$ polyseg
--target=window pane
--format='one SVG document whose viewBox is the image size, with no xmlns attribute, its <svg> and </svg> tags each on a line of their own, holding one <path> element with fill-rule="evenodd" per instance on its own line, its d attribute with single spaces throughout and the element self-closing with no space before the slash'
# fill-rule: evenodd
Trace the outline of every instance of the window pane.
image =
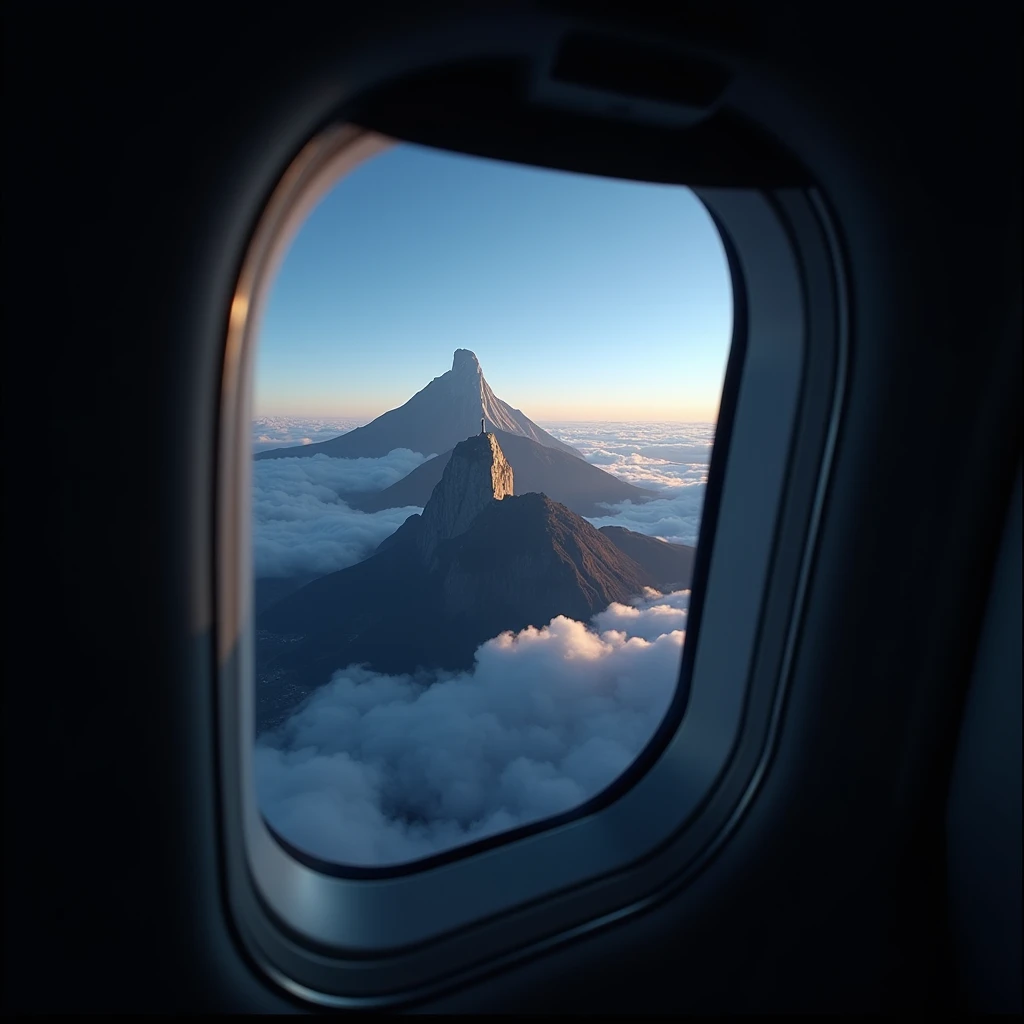
<svg viewBox="0 0 1024 1024">
<path fill-rule="evenodd" d="M 732 326 L 732 298 L 724 249 L 709 216 L 690 190 L 527 168 L 401 145 L 356 169 L 332 190 L 303 225 L 273 286 L 260 335 L 253 428 L 256 645 L 256 789 L 267 823 L 295 847 L 319 859 L 352 867 L 403 864 L 574 809 L 628 770 L 663 719 L 677 685 L 697 538 Z"/>
</svg>

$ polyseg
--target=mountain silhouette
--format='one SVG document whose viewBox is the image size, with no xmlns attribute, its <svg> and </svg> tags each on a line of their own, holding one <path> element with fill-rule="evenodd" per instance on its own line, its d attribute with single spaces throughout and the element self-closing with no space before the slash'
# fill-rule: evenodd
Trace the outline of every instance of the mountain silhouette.
<svg viewBox="0 0 1024 1024">
<path fill-rule="evenodd" d="M 514 473 L 493 433 L 474 436 L 456 445 L 421 515 L 411 516 L 371 557 L 358 564 L 320 578 L 287 595 L 257 617 L 257 730 L 277 726 L 303 698 L 349 664 L 362 664 L 382 673 L 469 669 L 477 646 L 505 631 L 545 625 L 558 614 L 585 621 L 614 602 L 624 602 L 656 585 L 656 577 L 573 511 L 541 493 L 514 494 Z"/>
<path fill-rule="evenodd" d="M 655 496 L 653 492 L 636 487 L 587 462 L 523 436 L 495 430 L 494 434 L 513 470 L 517 494 L 540 491 L 580 515 L 595 516 L 602 514 L 601 504 L 628 501 L 642 503 Z M 425 505 L 442 476 L 453 452 L 447 451 L 422 464 L 394 484 L 378 492 L 341 495 L 348 505 L 365 512 L 374 512 L 389 508 Z"/>
<path fill-rule="evenodd" d="M 546 432 L 522 413 L 496 397 L 485 379 L 476 354 L 466 349 L 456 349 L 452 368 L 432 381 L 400 407 L 386 412 L 369 423 L 332 439 L 308 445 L 266 450 L 255 454 L 256 459 L 307 457 L 320 453 L 337 458 L 381 457 L 398 448 L 406 448 L 427 455 L 449 451 L 464 438 L 480 431 L 482 419 L 486 429 L 529 438 L 539 444 L 581 459 L 581 453 Z"/>
<path fill-rule="evenodd" d="M 600 532 L 625 554 L 638 564 L 654 578 L 658 587 L 672 589 L 687 589 L 691 585 L 696 548 L 692 546 L 671 543 L 617 526 L 600 527 Z"/>
</svg>

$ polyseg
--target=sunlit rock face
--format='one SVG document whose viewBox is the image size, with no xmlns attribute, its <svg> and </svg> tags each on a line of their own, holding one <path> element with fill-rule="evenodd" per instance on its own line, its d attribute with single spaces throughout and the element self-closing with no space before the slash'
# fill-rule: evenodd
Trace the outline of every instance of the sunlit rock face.
<svg viewBox="0 0 1024 1024">
<path fill-rule="evenodd" d="M 493 433 L 482 434 L 465 439 L 455 447 L 440 481 L 435 487 L 423 513 L 418 538 L 420 552 L 425 561 L 431 561 L 439 543 L 465 533 L 479 514 L 491 503 L 512 495 L 514 490 L 513 471 Z"/>
</svg>

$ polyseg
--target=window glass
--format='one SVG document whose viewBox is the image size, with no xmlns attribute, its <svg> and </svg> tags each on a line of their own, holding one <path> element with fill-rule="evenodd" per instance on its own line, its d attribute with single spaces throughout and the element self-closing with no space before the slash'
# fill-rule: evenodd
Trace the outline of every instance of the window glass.
<svg viewBox="0 0 1024 1024">
<path fill-rule="evenodd" d="M 400 865 L 570 811 L 608 787 L 635 761 L 665 715 L 677 686 L 698 533 L 732 327 L 732 296 L 724 250 L 706 209 L 689 190 L 528 168 L 400 144 L 358 168 L 326 195 L 300 230 L 272 287 L 260 335 L 252 432 L 256 659 L 255 788 L 269 826 L 297 849 L 320 860 L 361 868 Z"/>
</svg>

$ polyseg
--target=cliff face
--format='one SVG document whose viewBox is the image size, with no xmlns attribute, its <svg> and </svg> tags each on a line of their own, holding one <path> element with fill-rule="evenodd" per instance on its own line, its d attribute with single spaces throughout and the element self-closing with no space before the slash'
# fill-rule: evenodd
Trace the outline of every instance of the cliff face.
<svg viewBox="0 0 1024 1024">
<path fill-rule="evenodd" d="M 582 516 L 597 516 L 607 514 L 606 505 L 629 500 L 638 505 L 654 497 L 656 493 L 636 487 L 585 461 L 525 437 L 506 432 L 488 422 L 487 429 L 495 435 L 514 473 L 517 495 L 532 492 L 544 493 Z M 420 465 L 405 477 L 381 491 L 358 495 L 342 495 L 345 501 L 358 510 L 373 512 L 388 508 L 410 506 L 425 506 L 451 457 L 451 451 L 446 451 Z"/>
<path fill-rule="evenodd" d="M 442 476 L 426 505 L 418 531 L 418 543 L 421 556 L 425 562 L 431 562 L 439 544 L 465 533 L 481 512 L 491 504 L 513 494 L 513 472 L 493 434 L 479 434 L 459 443 L 455 448 Z"/>
</svg>

